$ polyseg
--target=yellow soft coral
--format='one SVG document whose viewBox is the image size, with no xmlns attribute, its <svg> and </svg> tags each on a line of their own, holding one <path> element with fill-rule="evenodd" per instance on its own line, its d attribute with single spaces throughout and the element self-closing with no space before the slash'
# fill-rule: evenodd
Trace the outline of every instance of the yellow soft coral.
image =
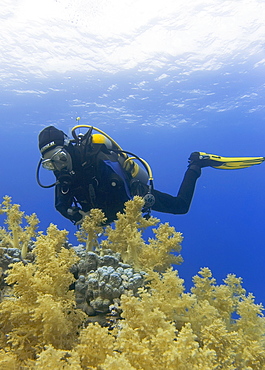
<svg viewBox="0 0 265 370">
<path fill-rule="evenodd" d="M 17 356 L 14 352 L 14 351 L 5 350 L 1 349 L 0 352 L 0 366 L 1 370 L 15 370 L 20 368 L 20 362 Z"/>
<path fill-rule="evenodd" d="M 104 240 L 101 245 L 104 248 L 109 248 L 116 252 L 120 253 L 124 262 L 126 263 L 133 264 L 135 268 L 140 268 L 139 259 L 139 254 L 145 245 L 142 235 L 143 232 L 147 227 L 152 226 L 158 223 L 158 219 L 152 217 L 147 220 L 142 217 L 142 210 L 144 203 L 143 199 L 139 197 L 135 197 L 133 201 L 128 201 L 125 205 L 125 213 L 117 213 L 117 219 L 114 224 L 114 228 L 108 226 L 106 230 L 107 240 Z"/>
<path fill-rule="evenodd" d="M 173 264 L 180 264 L 184 261 L 181 256 L 175 254 L 180 252 L 181 248 L 180 244 L 183 239 L 181 233 L 175 231 L 175 228 L 170 226 L 167 222 L 164 224 L 160 224 L 157 229 L 153 229 L 154 235 L 155 233 L 155 238 L 149 238 L 147 243 L 144 244 L 144 248 L 141 249 L 138 257 L 139 265 L 143 268 L 149 270 L 164 271 Z"/>
<path fill-rule="evenodd" d="M 49 369 L 60 370 L 82 370 L 80 359 L 79 355 L 75 352 L 64 350 L 60 350 L 56 349 L 51 345 L 46 346 L 44 351 L 39 354 L 37 361 L 28 361 L 28 365 L 26 368 L 30 369 L 45 370 Z"/>
<path fill-rule="evenodd" d="M 89 324 L 88 327 L 83 330 L 82 331 L 79 338 L 79 343 L 76 345 L 75 350 L 80 357 L 83 370 L 91 367 L 96 368 L 100 364 L 104 362 L 107 356 L 113 354 L 115 339 L 113 335 L 105 328 L 103 328 L 97 323 L 95 324 Z"/>
<path fill-rule="evenodd" d="M 120 323 L 119 329 L 116 335 L 116 349 L 118 353 L 122 353 L 129 363 L 133 368 L 147 370 L 151 369 L 164 370 L 164 369 L 171 370 L 179 369 L 183 370 L 206 369 L 214 369 L 213 365 L 215 357 L 214 351 L 207 349 L 201 348 L 196 336 L 193 332 L 190 324 L 188 323 L 181 328 L 180 332 L 177 331 L 176 326 L 173 320 L 166 317 L 166 315 L 160 307 L 156 305 L 158 299 L 149 291 L 143 289 L 140 293 L 141 298 L 122 296 L 121 306 L 123 311 L 122 316 L 125 320 Z"/>
<path fill-rule="evenodd" d="M 101 243 L 101 248 L 110 247 L 121 253 L 125 261 L 130 261 L 140 268 L 146 267 L 148 271 L 146 286 L 139 289 L 137 297 L 130 293 L 120 298 L 121 320 L 114 321 L 111 330 L 98 324 L 89 324 L 86 328 L 82 326 L 83 314 L 74 308 L 74 297 L 69 288 L 73 278 L 69 271 L 70 266 L 76 261 L 73 251 L 63 248 L 67 233 L 59 230 L 52 224 L 45 235 L 41 234 L 37 239 L 35 251 L 36 262 L 25 266 L 21 263 L 13 264 L 6 282 L 13 285 L 13 296 L 4 299 L 0 306 L 0 323 L 1 327 L 0 342 L 0 369 L 20 368 L 24 370 L 42 369 L 101 370 L 117 370 L 124 368 L 131 370 L 236 370 L 265 370 L 265 320 L 262 314 L 263 306 L 254 304 L 254 298 L 251 294 L 247 295 L 242 285 L 242 280 L 230 273 L 221 285 L 217 284 L 209 268 L 202 268 L 193 280 L 194 285 L 189 293 L 185 292 L 184 282 L 172 268 L 163 271 L 170 263 L 171 259 L 168 255 L 172 249 L 179 251 L 180 235 L 168 225 L 162 225 L 155 229 L 156 238 L 145 243 L 142 237 L 142 232 L 147 226 L 156 224 L 157 220 L 148 221 L 141 218 L 142 201 L 138 198 L 127 204 L 125 214 L 119 216 L 114 228 L 108 228 L 107 235 L 108 239 Z M 96 242 L 94 231 L 89 229 L 93 237 L 90 241 Z M 162 262 L 158 263 L 157 253 Z"/>
<path fill-rule="evenodd" d="M 182 240 L 181 233 L 175 231 L 175 227 L 170 227 L 168 223 L 159 225 L 153 232 L 156 236 L 149 239 L 147 244 L 143 238 L 143 231 L 150 226 L 154 226 L 160 221 L 156 218 L 152 217 L 147 220 L 142 215 L 142 209 L 144 205 L 144 201 L 141 197 L 137 196 L 131 201 L 126 202 L 125 207 L 125 213 L 117 213 L 117 219 L 114 223 L 114 227 L 108 226 L 105 231 L 103 226 L 106 219 L 102 211 L 98 209 L 91 210 L 90 215 L 85 216 L 80 229 L 76 234 L 78 240 L 85 243 L 87 251 L 97 248 L 102 250 L 107 249 L 120 253 L 122 258 L 123 262 L 133 265 L 135 269 L 154 270 L 163 271 L 172 264 L 180 264 L 182 261 L 182 257 L 176 254 L 180 252 L 181 248 L 180 244 Z M 98 234 L 102 234 L 108 238 L 104 240 L 99 244 L 97 240 Z"/>
<path fill-rule="evenodd" d="M 85 316 L 83 312 L 75 309 L 74 293 L 68 289 L 74 278 L 68 269 L 78 260 L 73 250 L 62 247 L 66 240 L 67 232 L 58 230 L 53 224 L 47 229 L 47 235 L 41 235 L 37 237 L 36 245 L 34 252 L 36 259 L 34 264 L 23 265 L 22 262 L 13 264 L 8 272 L 7 283 L 13 285 L 13 296 L 3 301 L 0 305 L 0 322 L 2 334 L 0 343 L 2 348 L 11 349 L 15 352 L 20 360 L 26 360 L 34 357 L 39 350 L 50 344 L 56 348 L 65 349 L 71 348 L 78 333 L 78 328 Z"/>
<path fill-rule="evenodd" d="M 106 220 L 106 219 L 103 212 L 99 209 L 93 209 L 90 211 L 90 215 L 86 215 L 84 218 L 83 222 L 82 222 L 80 230 L 76 232 L 76 236 L 78 240 L 79 241 L 85 243 L 86 247 L 86 251 L 92 251 L 94 247 L 95 248 L 99 246 L 97 241 L 99 233 L 100 235 L 103 231 L 103 226 L 102 226 Z"/>
<path fill-rule="evenodd" d="M 24 212 L 20 211 L 20 206 L 17 204 L 12 204 L 12 199 L 8 196 L 4 196 L 2 204 L 0 204 L 0 214 L 6 214 L 6 218 L 5 222 L 8 226 L 8 231 L 4 228 L 0 228 L 0 238 L 2 241 L 2 246 L 7 247 L 12 247 L 21 249 L 21 254 L 22 258 L 25 258 L 27 254 L 29 241 L 36 236 L 36 231 L 39 221 L 35 213 L 29 216 L 24 214 Z M 21 226 L 24 220 L 27 222 L 26 226 L 24 227 Z"/>
<path fill-rule="evenodd" d="M 253 296 L 246 296 L 245 291 L 241 285 L 241 279 L 229 275 L 225 280 L 225 284 L 218 286 L 213 278 L 209 269 L 202 269 L 199 275 L 194 278 L 195 285 L 192 289 L 193 293 L 184 293 L 182 281 L 174 271 L 170 270 L 163 274 L 153 273 L 149 275 L 150 281 L 148 287 L 139 289 L 139 298 L 132 296 L 123 296 L 121 300 L 122 315 L 124 319 L 120 324 L 116 342 L 118 351 L 124 354 L 129 363 L 137 369 L 178 369 L 189 370 L 222 369 L 226 370 L 235 369 L 265 369 L 265 345 L 264 341 L 265 325 L 265 320 L 262 315 L 262 306 L 254 304 Z M 224 290 L 227 295 L 227 302 L 222 301 Z M 234 314 L 240 317 L 234 320 Z"/>
<path fill-rule="evenodd" d="M 182 258 L 176 255 L 181 249 L 180 244 L 182 240 L 181 234 L 175 231 L 174 227 L 171 227 L 167 224 L 160 224 L 158 228 L 153 230 L 156 237 L 154 239 L 150 238 L 146 244 L 143 238 L 143 231 L 148 227 L 156 225 L 159 221 L 157 218 L 152 217 L 147 220 L 142 216 L 142 209 L 145 201 L 140 197 L 136 196 L 133 201 L 128 201 L 125 206 L 125 213 L 118 213 L 117 220 L 114 224 L 114 228 L 107 227 L 105 234 L 108 238 L 101 243 L 102 248 L 109 248 L 116 252 L 120 253 L 124 262 L 133 265 L 135 269 L 141 269 L 145 270 L 153 269 L 163 271 L 173 263 L 178 264 L 182 262 Z"/>
</svg>

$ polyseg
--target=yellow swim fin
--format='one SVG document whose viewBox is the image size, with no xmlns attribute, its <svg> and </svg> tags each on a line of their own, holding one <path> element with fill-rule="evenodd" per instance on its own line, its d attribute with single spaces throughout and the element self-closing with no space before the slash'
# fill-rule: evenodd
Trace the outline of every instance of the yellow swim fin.
<svg viewBox="0 0 265 370">
<path fill-rule="evenodd" d="M 199 153 L 199 160 L 204 162 L 205 160 L 205 165 L 202 166 L 210 166 L 219 169 L 240 169 L 250 167 L 254 165 L 260 164 L 265 161 L 265 157 L 223 157 L 218 155 L 210 154 L 202 152 L 196 152 Z"/>
</svg>

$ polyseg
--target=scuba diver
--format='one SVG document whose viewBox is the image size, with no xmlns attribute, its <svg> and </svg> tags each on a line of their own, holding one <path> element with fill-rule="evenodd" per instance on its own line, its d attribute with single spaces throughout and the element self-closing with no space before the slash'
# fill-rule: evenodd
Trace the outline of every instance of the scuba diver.
<svg viewBox="0 0 265 370">
<path fill-rule="evenodd" d="M 151 210 L 174 214 L 185 214 L 189 210 L 197 180 L 201 174 L 201 167 L 213 167 L 219 169 L 239 169 L 262 163 L 265 157 L 223 157 L 202 152 L 193 152 L 188 159 L 189 163 L 177 195 L 173 196 L 154 189 L 152 170 L 146 161 L 134 154 L 124 150 L 108 135 L 99 129 L 89 125 L 78 125 L 72 128 L 72 140 L 62 131 L 53 126 L 46 127 L 39 133 L 39 148 L 42 156 L 37 167 L 37 183 L 44 188 L 55 186 L 55 208 L 65 217 L 77 225 L 81 223 L 84 217 L 93 208 L 100 208 L 104 213 L 108 224 L 115 220 L 117 212 L 123 212 L 125 202 L 137 195 L 141 196 L 145 201 L 143 212 L 145 213 L 144 217 L 149 218 Z M 40 180 L 39 173 L 41 165 L 46 169 L 53 171 L 56 181 L 50 185 L 43 185 Z M 76 134 L 76 130 L 83 128 L 88 129 L 85 134 Z"/>
</svg>

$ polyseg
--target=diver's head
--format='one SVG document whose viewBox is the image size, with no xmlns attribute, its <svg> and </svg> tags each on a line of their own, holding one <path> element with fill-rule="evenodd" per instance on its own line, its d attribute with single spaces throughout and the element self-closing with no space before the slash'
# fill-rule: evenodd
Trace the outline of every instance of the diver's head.
<svg viewBox="0 0 265 370">
<path fill-rule="evenodd" d="M 54 171 L 60 171 L 65 170 L 70 172 L 72 169 L 72 162 L 71 157 L 66 148 L 69 143 L 69 139 L 63 131 L 59 130 L 53 126 L 49 126 L 40 132 L 39 137 L 39 148 L 42 155 L 42 166 L 46 169 Z"/>
<path fill-rule="evenodd" d="M 70 154 L 62 147 L 60 146 L 56 146 L 56 147 L 48 151 L 43 155 L 42 162 L 42 166 L 46 169 L 53 171 L 59 171 L 65 170 L 68 172 L 72 171 L 72 162 Z"/>
</svg>

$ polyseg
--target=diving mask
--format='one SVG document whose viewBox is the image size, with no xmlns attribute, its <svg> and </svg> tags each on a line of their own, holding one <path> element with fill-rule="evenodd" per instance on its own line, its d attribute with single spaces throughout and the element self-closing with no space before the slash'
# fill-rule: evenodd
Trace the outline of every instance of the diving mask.
<svg viewBox="0 0 265 370">
<path fill-rule="evenodd" d="M 60 171 L 64 169 L 71 171 L 72 169 L 72 162 L 70 154 L 61 147 L 57 148 L 54 149 L 49 151 L 50 152 L 45 153 L 44 157 L 42 160 L 42 165 L 45 169 L 53 171 Z"/>
</svg>

